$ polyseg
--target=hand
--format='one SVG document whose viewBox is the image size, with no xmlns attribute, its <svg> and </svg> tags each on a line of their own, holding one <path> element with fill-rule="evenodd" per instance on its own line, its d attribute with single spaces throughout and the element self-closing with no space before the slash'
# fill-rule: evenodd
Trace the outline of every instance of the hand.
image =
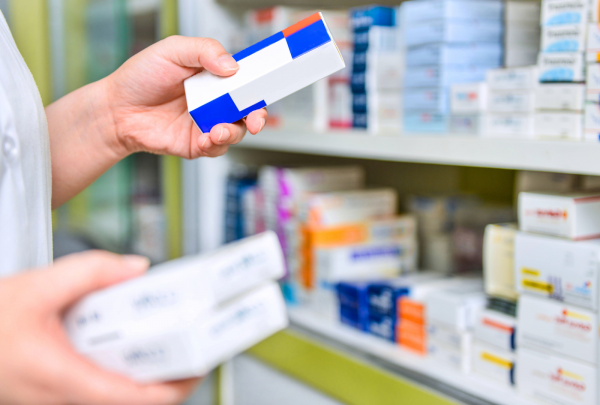
<svg viewBox="0 0 600 405">
<path fill-rule="evenodd" d="M 0 364 L 0 403 L 4 405 L 28 404 L 45 405 L 146 405 L 173 404 L 183 401 L 197 383 L 198 379 L 160 384 L 140 385 L 122 376 L 102 370 L 74 351 L 63 328 L 61 316 L 64 310 L 88 293 L 143 274 L 148 266 L 148 259 L 136 256 L 120 256 L 104 252 L 88 252 L 69 256 L 56 261 L 53 267 L 34 270 L 0 281 Z"/>
<path fill-rule="evenodd" d="M 184 90 L 183 81 L 204 69 L 218 76 L 230 76 L 236 73 L 239 68 L 237 63 L 215 39 L 172 36 L 151 46 L 131 58 L 116 71 L 106 79 L 106 97 L 111 108 L 119 144 L 124 146 L 127 152 L 145 151 L 162 154 L 170 154 L 190 159 L 202 156 L 219 156 L 225 153 L 230 145 L 240 142 L 243 138 L 247 129 L 254 135 L 264 127 L 268 113 L 263 109 L 253 112 L 244 120 L 231 124 L 221 124 L 212 128 L 210 134 L 202 134 L 188 114 Z"/>
</svg>

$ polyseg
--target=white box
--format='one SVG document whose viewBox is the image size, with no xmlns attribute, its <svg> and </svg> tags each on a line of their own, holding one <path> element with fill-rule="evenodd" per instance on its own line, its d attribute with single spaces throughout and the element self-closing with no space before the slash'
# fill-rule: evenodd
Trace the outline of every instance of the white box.
<svg viewBox="0 0 600 405">
<path fill-rule="evenodd" d="M 471 346 L 470 344 L 471 340 L 469 340 L 469 346 L 461 348 L 429 338 L 427 341 L 428 352 L 428 356 L 435 361 L 455 369 L 465 374 L 469 374 L 471 367 Z"/>
<path fill-rule="evenodd" d="M 551 300 L 524 294 L 520 296 L 517 312 L 517 342 L 519 349 L 529 348 L 564 356 L 592 364 L 597 364 L 598 342 L 598 327 L 597 316 L 594 312 Z"/>
<path fill-rule="evenodd" d="M 486 76 L 486 82 L 490 90 L 508 90 L 533 89 L 537 86 L 539 79 L 537 66 L 527 66 L 527 67 L 503 69 L 489 69 Z"/>
<path fill-rule="evenodd" d="M 498 113 L 488 113 L 483 115 L 483 124 L 482 137 L 511 138 L 530 139 L 534 137 L 534 114 L 529 114 L 507 113 L 502 114 Z"/>
<path fill-rule="evenodd" d="M 121 335 L 115 332 L 96 344 L 85 349 L 77 348 L 82 354 L 103 368 L 129 377 L 139 382 L 151 382 L 173 380 L 203 376 L 219 364 L 241 353 L 276 332 L 286 327 L 288 323 L 286 309 L 279 286 L 275 283 L 271 282 L 224 304 L 219 308 L 194 318 L 180 319 L 174 322 L 164 319 L 133 329 Z"/>
<path fill-rule="evenodd" d="M 575 240 L 591 239 L 600 237 L 600 195 L 588 193 L 576 194 L 553 194 L 521 192 L 519 196 L 519 218 L 520 230 L 527 232 L 534 232 L 563 237 Z"/>
<path fill-rule="evenodd" d="M 477 373 L 492 379 L 508 387 L 512 387 L 514 384 L 515 360 L 515 354 L 507 351 L 499 350 L 498 348 L 481 343 L 475 340 L 473 347 L 473 371 Z"/>
<path fill-rule="evenodd" d="M 539 25 L 540 23 L 541 6 L 540 2 L 534 1 L 506 1 L 504 13 L 505 22 L 509 24 L 517 23 L 531 25 Z"/>
<path fill-rule="evenodd" d="M 587 28 L 587 22 L 582 22 L 577 24 L 573 24 L 552 26 L 546 26 L 542 28 L 541 41 L 541 52 L 582 52 L 586 50 Z"/>
<path fill-rule="evenodd" d="M 535 108 L 539 110 L 562 110 L 583 111 L 586 91 L 586 85 L 577 83 L 566 84 L 558 83 L 543 83 L 536 88 L 535 101 Z"/>
<path fill-rule="evenodd" d="M 65 316 L 65 327 L 69 336 L 75 347 L 82 349 L 89 347 L 101 337 L 120 330 L 131 329 L 132 325 L 172 316 L 174 323 L 182 311 L 191 316 L 196 316 L 242 293 L 271 280 L 277 280 L 285 275 L 285 264 L 277 236 L 270 231 L 223 247 L 213 253 L 174 260 L 155 267 L 145 276 L 131 280 L 89 295 L 76 304 Z"/>
<path fill-rule="evenodd" d="M 590 22 L 593 22 L 598 23 L 600 20 L 600 2 L 597 0 L 589 0 L 589 16 L 588 18 Z"/>
<path fill-rule="evenodd" d="M 535 115 L 535 136 L 538 138 L 564 139 L 577 141 L 582 139 L 583 135 L 584 114 L 579 112 L 564 112 L 555 111 L 551 112 L 537 112 Z"/>
<path fill-rule="evenodd" d="M 517 357 L 516 384 L 518 391 L 523 395 L 540 400 L 544 403 L 560 405 L 597 405 L 597 369 L 589 365 L 558 356 L 550 355 L 530 350 L 520 349 Z"/>
<path fill-rule="evenodd" d="M 485 290 L 487 294 L 515 300 L 518 296 L 515 286 L 514 273 L 514 241 L 517 230 L 516 224 L 491 224 L 486 226 L 484 234 L 483 263 Z"/>
<path fill-rule="evenodd" d="M 517 289 L 521 294 L 526 293 L 551 298 L 594 311 L 598 311 L 599 293 L 598 283 L 600 280 L 600 241 L 581 241 L 577 242 L 554 237 L 519 232 L 515 239 L 515 274 Z"/>
<path fill-rule="evenodd" d="M 450 116 L 449 121 L 449 132 L 453 134 L 468 135 L 481 135 L 481 126 L 482 114 L 474 114 L 454 114 Z"/>
<path fill-rule="evenodd" d="M 588 4 L 589 0 L 543 0 L 542 3 L 541 26 L 548 26 L 568 24 L 585 23 L 588 19 Z"/>
<path fill-rule="evenodd" d="M 462 332 L 449 328 L 446 324 L 433 320 L 428 319 L 427 325 L 427 337 L 443 344 L 453 346 L 463 352 L 469 349 L 473 336 L 471 332 Z"/>
<path fill-rule="evenodd" d="M 515 351 L 516 347 L 515 331 L 517 322 L 516 318 L 499 312 L 487 309 L 481 309 L 478 314 L 474 327 L 474 336 L 477 340 L 493 346 L 504 351 L 510 352 Z"/>
<path fill-rule="evenodd" d="M 584 135 L 586 141 L 593 140 L 598 140 L 600 135 L 600 105 L 596 103 L 587 103 L 585 107 Z"/>
<path fill-rule="evenodd" d="M 587 37 L 587 51 L 592 53 L 596 53 L 600 52 L 600 24 L 597 22 L 591 22 L 588 24 Z"/>
<path fill-rule="evenodd" d="M 522 113 L 532 113 L 535 109 L 535 92 L 531 90 L 494 90 L 489 92 L 488 97 L 488 102 L 487 111 L 494 113 L 509 113 L 513 112 Z"/>
<path fill-rule="evenodd" d="M 585 82 L 585 55 L 581 52 L 565 52 L 563 53 L 540 53 L 538 58 L 539 76 L 540 82 Z"/>
<path fill-rule="evenodd" d="M 459 285 L 455 285 L 447 289 L 439 291 L 425 298 L 428 322 L 438 322 L 452 329 L 462 332 L 470 330 L 475 322 L 478 310 L 484 307 L 486 302 L 486 298 L 483 288 L 483 280 L 479 279 L 465 280 Z"/>
<path fill-rule="evenodd" d="M 345 67 L 341 54 L 320 12 L 315 14 L 233 55 L 239 66 L 239 70 L 233 75 L 225 78 L 214 75 L 207 71 L 200 72 L 184 81 L 188 111 L 202 132 L 209 132 L 213 126 L 222 123 L 232 123 L 241 119 L 251 112 L 267 106 Z"/>
<path fill-rule="evenodd" d="M 450 94 L 451 92 L 451 109 L 452 113 L 475 113 L 485 111 L 486 107 L 487 93 L 487 86 L 485 82 L 478 82 L 480 83 L 456 84 L 451 85 Z"/>
<path fill-rule="evenodd" d="M 591 93 L 596 95 L 595 100 L 590 100 L 598 103 L 598 95 L 600 95 L 600 64 L 590 64 L 587 69 L 586 81 L 587 93 L 589 96 Z"/>
</svg>

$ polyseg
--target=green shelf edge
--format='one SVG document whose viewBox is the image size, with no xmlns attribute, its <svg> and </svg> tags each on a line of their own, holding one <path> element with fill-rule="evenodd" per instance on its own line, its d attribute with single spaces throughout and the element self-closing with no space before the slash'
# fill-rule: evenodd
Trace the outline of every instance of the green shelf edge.
<svg viewBox="0 0 600 405">
<path fill-rule="evenodd" d="M 304 337 L 292 331 L 286 330 L 276 334 L 250 349 L 247 353 L 286 374 L 348 405 L 396 405 L 400 404 L 421 405 L 456 405 L 459 403 L 384 370 L 370 365 L 330 348 L 323 344 Z"/>
</svg>

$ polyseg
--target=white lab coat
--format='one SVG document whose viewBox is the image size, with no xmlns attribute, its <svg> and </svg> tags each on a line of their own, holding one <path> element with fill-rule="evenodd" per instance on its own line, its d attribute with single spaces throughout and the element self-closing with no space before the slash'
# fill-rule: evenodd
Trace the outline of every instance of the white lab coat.
<svg viewBox="0 0 600 405">
<path fill-rule="evenodd" d="M 6 276 L 28 268 L 49 265 L 52 259 L 51 200 L 51 169 L 49 139 L 47 123 L 41 99 L 32 75 L 18 51 L 3 15 L 0 11 L 0 276 Z"/>
</svg>

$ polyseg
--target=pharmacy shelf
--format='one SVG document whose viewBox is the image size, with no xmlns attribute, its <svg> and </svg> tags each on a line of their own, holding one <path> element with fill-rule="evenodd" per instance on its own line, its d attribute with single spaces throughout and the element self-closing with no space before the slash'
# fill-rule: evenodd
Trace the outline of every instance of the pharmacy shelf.
<svg viewBox="0 0 600 405">
<path fill-rule="evenodd" d="M 400 375 L 411 378 L 420 384 L 465 403 L 509 405 L 535 405 L 533 401 L 518 396 L 516 391 L 503 387 L 486 378 L 475 375 L 465 375 L 456 370 L 404 350 L 394 344 L 373 336 L 366 334 L 327 318 L 309 309 L 297 308 L 290 308 L 289 313 L 290 321 L 294 327 L 304 330 L 322 337 L 336 345 L 346 346 L 354 353 L 366 355 L 375 363 L 392 370 L 397 370 Z"/>
<path fill-rule="evenodd" d="M 447 135 L 409 134 L 398 136 L 370 136 L 363 133 L 349 131 L 318 133 L 307 131 L 281 130 L 279 131 L 264 131 L 255 136 L 247 136 L 237 147 L 322 155 L 394 161 L 483 167 L 600 175 L 600 143 L 495 139 Z"/>
<path fill-rule="evenodd" d="M 218 0 L 219 3 L 230 6 L 248 7 L 253 8 L 273 6 L 291 6 L 307 8 L 324 9 L 342 9 L 346 8 L 373 4 L 372 0 L 289 0 Z M 380 0 L 376 4 L 395 6 L 399 5 L 403 0 Z"/>
</svg>

